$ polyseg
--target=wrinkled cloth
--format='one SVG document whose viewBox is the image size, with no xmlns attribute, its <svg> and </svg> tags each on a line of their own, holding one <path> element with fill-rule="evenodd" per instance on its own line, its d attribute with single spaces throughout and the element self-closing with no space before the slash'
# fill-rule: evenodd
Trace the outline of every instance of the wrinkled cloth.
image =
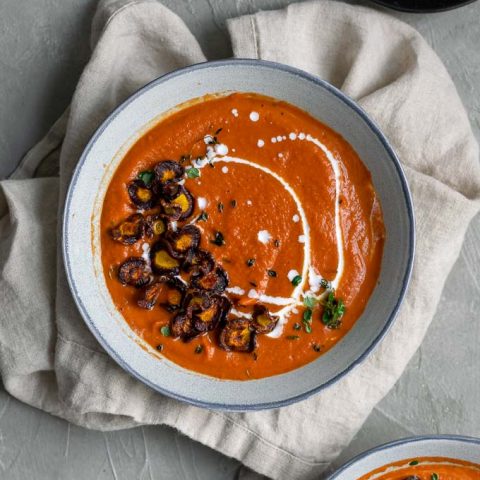
<svg viewBox="0 0 480 480">
<path fill-rule="evenodd" d="M 271 60 L 297 66 L 339 87 L 360 104 L 381 127 L 399 155 L 407 175 L 416 211 L 417 250 L 411 285 L 396 321 L 381 343 L 364 362 L 332 386 L 309 399 L 281 409 L 244 413 L 227 413 L 211 411 L 184 404 L 158 394 L 128 375 L 104 352 L 81 319 L 68 288 L 59 245 L 63 203 L 72 172 L 90 136 L 111 111 L 137 89 L 163 73 L 206 60 L 198 43 L 181 19 L 159 3 L 152 1 L 109 0 L 100 2 L 92 27 L 92 56 L 79 81 L 70 108 L 36 147 L 26 156 L 10 179 L 0 182 L 0 372 L 7 392 L 24 402 L 85 427 L 107 430 L 146 424 L 166 424 L 272 478 L 298 479 L 317 478 L 354 436 L 371 411 L 394 384 L 423 339 L 435 311 L 448 274 L 458 256 L 468 224 L 480 207 L 480 174 L 477 145 L 455 87 L 438 57 L 415 30 L 395 19 L 369 9 L 326 1 L 294 4 L 283 10 L 257 13 L 227 22 L 235 56 Z"/>
</svg>

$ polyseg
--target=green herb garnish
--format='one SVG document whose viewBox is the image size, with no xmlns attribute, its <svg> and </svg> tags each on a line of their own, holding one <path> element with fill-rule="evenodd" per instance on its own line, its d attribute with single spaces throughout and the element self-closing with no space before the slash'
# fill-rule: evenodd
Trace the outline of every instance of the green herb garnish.
<svg viewBox="0 0 480 480">
<path fill-rule="evenodd" d="M 223 129 L 224 128 L 220 128 L 216 130 L 215 135 L 218 135 Z"/>
<path fill-rule="evenodd" d="M 301 329 L 301 325 L 297 322 L 293 325 L 293 329 L 295 330 L 299 330 Z"/>
<path fill-rule="evenodd" d="M 268 276 L 273 277 L 277 277 L 277 272 L 273 270 L 267 270 L 267 272 Z"/>
<path fill-rule="evenodd" d="M 302 321 L 304 325 L 304 329 L 307 333 L 311 333 L 312 329 L 311 327 L 313 311 L 309 308 L 307 308 L 304 312 L 303 314 Z"/>
<path fill-rule="evenodd" d="M 200 215 L 197 217 L 197 221 L 206 221 L 208 218 L 208 213 L 204 211 L 202 211 Z"/>
<path fill-rule="evenodd" d="M 414 460 L 409 463 L 410 466 L 414 466 L 419 464 L 419 461 L 418 460 Z"/>
<path fill-rule="evenodd" d="M 431 480 L 439 480 L 439 475 L 437 473 L 433 473 L 431 476 Z"/>
<path fill-rule="evenodd" d="M 309 296 L 305 296 L 303 302 L 304 306 L 311 309 L 314 308 L 317 303 L 317 299 L 313 297 Z"/>
<path fill-rule="evenodd" d="M 251 258 L 247 260 L 246 263 L 248 267 L 252 267 L 255 263 L 255 259 L 253 258 Z"/>
<path fill-rule="evenodd" d="M 312 315 L 313 313 L 311 309 L 309 308 L 308 308 L 304 311 L 303 316 L 303 321 L 307 322 L 311 322 L 312 320 Z"/>
<path fill-rule="evenodd" d="M 302 281 L 302 277 L 300 275 L 296 275 L 292 280 L 291 282 L 294 286 L 298 286 Z"/>
<path fill-rule="evenodd" d="M 154 172 L 150 171 L 143 171 L 138 174 L 138 178 L 144 183 L 146 187 L 149 187 L 151 184 L 154 178 Z"/>
<path fill-rule="evenodd" d="M 298 340 L 300 337 L 297 335 L 288 335 L 286 338 L 286 339 L 291 340 Z"/>
<path fill-rule="evenodd" d="M 188 178 L 192 178 L 191 179 L 200 177 L 200 173 L 199 169 L 195 168 L 196 167 L 192 167 L 187 169 L 186 170 L 186 174 Z"/>
<path fill-rule="evenodd" d="M 203 345 L 197 345 L 194 352 L 196 353 L 194 354 L 200 354 L 203 350 Z"/>
<path fill-rule="evenodd" d="M 334 329 L 339 327 L 341 323 L 341 319 L 345 312 L 345 305 L 341 299 L 336 299 L 333 290 L 328 294 L 327 300 L 324 304 L 324 309 L 322 317 L 322 322 L 328 327 Z"/>
<path fill-rule="evenodd" d="M 166 326 L 161 327 L 160 331 L 162 335 L 166 337 L 170 336 L 171 332 L 170 331 L 170 327 L 168 325 L 164 325 Z"/>
<path fill-rule="evenodd" d="M 221 232 L 217 231 L 213 240 L 210 242 L 218 246 L 222 246 L 225 244 L 225 240 L 223 235 Z"/>
</svg>

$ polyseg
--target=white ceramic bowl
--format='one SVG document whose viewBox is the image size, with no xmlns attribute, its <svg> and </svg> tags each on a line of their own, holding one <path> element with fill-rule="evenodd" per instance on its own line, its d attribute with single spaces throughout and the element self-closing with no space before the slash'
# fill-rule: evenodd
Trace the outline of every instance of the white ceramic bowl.
<svg viewBox="0 0 480 480">
<path fill-rule="evenodd" d="M 386 332 L 394 319 L 407 287 L 412 266 L 414 250 L 414 223 L 411 199 L 403 172 L 391 147 L 378 128 L 355 103 L 329 84 L 302 71 L 280 64 L 251 60 L 229 60 L 194 65 L 159 78 L 135 93 L 109 116 L 93 136 L 84 151 L 73 176 L 67 196 L 64 217 L 63 246 L 65 267 L 73 296 L 85 321 L 102 346 L 124 369 L 161 393 L 198 405 L 216 409 L 245 410 L 277 407 L 303 399 L 338 380 L 366 357 Z M 188 371 L 157 354 L 134 334 L 115 307 L 107 290 L 101 265 L 99 222 L 104 195 L 113 173 L 132 144 L 166 112 L 179 104 L 206 94 L 227 91 L 255 92 L 284 100 L 303 109 L 341 134 L 354 148 L 370 171 L 383 208 L 387 236 L 379 282 L 363 314 L 354 327 L 335 347 L 310 364 L 291 372 L 259 380 L 243 381 L 221 380 Z"/>
<path fill-rule="evenodd" d="M 366 474 L 391 463 L 411 458 L 422 457 L 444 457 L 476 463 L 480 463 L 480 439 L 449 435 L 442 436 L 425 436 L 408 438 L 389 443 L 370 450 L 361 454 L 346 464 L 329 477 L 327 480 L 355 480 Z"/>
</svg>

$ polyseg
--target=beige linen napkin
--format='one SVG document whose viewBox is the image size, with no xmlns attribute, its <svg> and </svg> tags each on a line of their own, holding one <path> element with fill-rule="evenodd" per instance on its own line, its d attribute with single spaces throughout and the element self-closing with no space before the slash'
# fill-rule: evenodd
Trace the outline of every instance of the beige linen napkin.
<svg viewBox="0 0 480 480">
<path fill-rule="evenodd" d="M 269 411 L 230 414 L 204 410 L 163 397 L 129 376 L 103 352 L 78 314 L 68 288 L 57 242 L 60 227 L 57 222 L 71 174 L 87 141 L 106 115 L 132 92 L 154 78 L 173 69 L 205 60 L 198 43 L 180 19 L 159 3 L 152 1 L 101 1 L 94 22 L 92 40 L 93 54 L 80 80 L 70 108 L 41 143 L 29 153 L 11 179 L 0 183 L 0 370 L 6 390 L 18 399 L 78 424 L 96 429 L 117 429 L 143 424 L 168 424 L 199 441 L 237 459 L 257 471 L 275 478 L 315 478 L 354 436 L 374 406 L 394 384 L 422 340 L 435 311 L 446 277 L 459 253 L 467 225 L 479 209 L 480 187 L 478 148 L 454 86 L 443 65 L 417 32 L 391 17 L 363 8 L 325 1 L 292 5 L 283 11 L 265 12 L 228 21 L 235 56 L 274 60 L 297 66 L 330 81 L 358 101 L 382 128 L 395 147 L 406 170 L 414 198 L 418 239 L 416 260 L 411 285 L 397 321 L 375 352 L 351 373 L 326 390 L 296 405 Z M 61 177 L 38 177 L 53 171 L 58 160 Z"/>
</svg>

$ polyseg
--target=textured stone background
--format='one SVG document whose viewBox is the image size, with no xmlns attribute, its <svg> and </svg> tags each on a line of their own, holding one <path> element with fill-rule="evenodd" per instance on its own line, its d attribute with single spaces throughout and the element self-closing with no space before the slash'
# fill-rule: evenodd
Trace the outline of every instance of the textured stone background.
<svg viewBox="0 0 480 480">
<path fill-rule="evenodd" d="M 414 434 L 435 433 L 455 433 L 480 436 L 480 218 L 476 217 L 470 228 L 460 257 L 448 280 L 439 308 L 426 340 L 393 390 L 374 410 L 359 433 L 337 463 L 379 443 Z M 0 479 L 16 480 L 33 479 L 209 479 L 258 478 L 234 461 L 196 443 L 168 428 L 149 427 L 106 433 L 85 430 L 22 404 L 0 389 Z M 12 170 L 25 152 L 38 141 L 69 103 L 76 82 L 89 54 L 88 42 L 90 23 L 97 0 L 0 0 L 0 176 L 5 176 Z M 466 106 L 476 136 L 480 141 L 480 1 L 452 12 L 424 15 L 390 13 L 416 27 L 444 61 Z M 225 19 L 263 9 L 273 9 L 292 3 L 285 0 L 162 0 L 165 4 L 182 17 L 199 40 L 207 56 L 212 59 L 230 56 L 231 49 L 225 28 Z M 377 7 L 366 0 L 355 3 Z"/>
</svg>

